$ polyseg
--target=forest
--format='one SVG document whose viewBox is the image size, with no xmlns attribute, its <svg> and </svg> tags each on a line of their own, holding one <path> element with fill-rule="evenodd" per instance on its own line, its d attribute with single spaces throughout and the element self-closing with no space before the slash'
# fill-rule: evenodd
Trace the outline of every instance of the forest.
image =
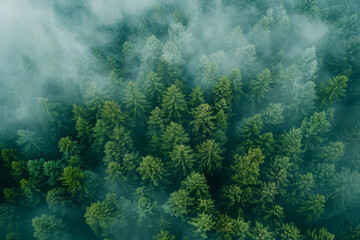
<svg viewBox="0 0 360 240">
<path fill-rule="evenodd" d="M 0 238 L 8 240 L 230 240 L 360 240 L 360 47 L 360 0 L 66 0 L 8 1 L 0 4 L 0 50 L 4 57 L 0 62 Z"/>
</svg>

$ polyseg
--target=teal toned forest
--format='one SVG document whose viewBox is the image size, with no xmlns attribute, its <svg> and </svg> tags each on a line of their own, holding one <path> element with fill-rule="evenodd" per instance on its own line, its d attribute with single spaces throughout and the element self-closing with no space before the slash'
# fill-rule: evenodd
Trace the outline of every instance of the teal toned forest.
<svg viewBox="0 0 360 240">
<path fill-rule="evenodd" d="M 236 240 L 360 240 L 360 19 L 360 0 L 163 0 L 62 0 L 25 2 L 8 0 L 0 6 L 0 36 L 0 50 L 5 58 L 0 61 L 0 238 L 7 240 L 33 239 L 46 240 L 187 240 L 193 239 Z M 16 21 L 23 23 L 21 28 L 15 29 Z"/>
</svg>

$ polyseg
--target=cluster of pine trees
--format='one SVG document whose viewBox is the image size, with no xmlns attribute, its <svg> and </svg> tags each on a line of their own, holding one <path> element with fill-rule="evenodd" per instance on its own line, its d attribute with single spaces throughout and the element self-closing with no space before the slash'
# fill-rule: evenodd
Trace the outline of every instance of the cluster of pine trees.
<svg viewBox="0 0 360 240">
<path fill-rule="evenodd" d="M 91 53 L 90 59 L 73 56 L 71 60 L 76 70 L 63 68 L 60 43 L 54 40 L 52 53 L 42 53 L 41 58 L 23 56 L 24 71 L 22 84 L 8 93 L 14 101 L 6 103 L 1 118 L 14 117 L 25 104 L 31 113 L 26 121 L 12 123 L 0 129 L 1 168 L 0 235 L 5 240 L 32 239 L 44 240 L 89 239 L 151 239 L 155 240 L 196 239 L 313 240 L 360 239 L 360 127 L 358 111 L 360 91 L 360 22 L 357 15 L 360 5 L 357 0 L 336 1 L 298 0 L 294 1 L 240 0 L 205 1 L 199 0 L 183 4 L 172 1 L 158 1 L 156 5 L 137 15 L 127 14 L 119 21 L 98 22 L 87 1 L 55 1 L 54 14 L 70 30 L 92 26 L 96 31 L 80 31 Z M 40 95 L 25 95 L 26 88 L 39 79 L 46 80 Z M 303 30 L 315 26 L 327 29 L 317 41 Z M 206 22 L 215 17 L 219 25 L 209 29 Z M 106 36 L 106 42 L 97 39 L 90 34 Z M 231 21 L 223 24 L 219 19 L 226 15 Z"/>
</svg>

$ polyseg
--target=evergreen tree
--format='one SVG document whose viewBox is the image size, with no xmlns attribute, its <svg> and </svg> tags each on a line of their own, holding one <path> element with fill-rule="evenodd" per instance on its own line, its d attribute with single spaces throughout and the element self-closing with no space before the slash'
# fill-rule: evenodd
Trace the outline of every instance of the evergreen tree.
<svg viewBox="0 0 360 240">
<path fill-rule="evenodd" d="M 165 131 L 163 135 L 162 136 L 162 147 L 164 151 L 170 151 L 177 145 L 187 144 L 189 141 L 188 135 L 180 124 L 172 122 L 167 126 Z"/>
<path fill-rule="evenodd" d="M 169 121 L 173 121 L 181 123 L 184 121 L 184 116 L 186 113 L 187 104 L 185 100 L 185 96 L 184 96 L 179 88 L 174 85 L 172 85 L 167 89 L 163 95 L 163 99 L 161 105 L 165 115 L 165 118 Z"/>
<path fill-rule="evenodd" d="M 204 96 L 204 94 L 198 85 L 197 87 L 193 88 L 190 94 L 189 107 L 190 105 L 191 109 L 195 109 L 197 107 L 201 104 L 205 103 Z"/>
<path fill-rule="evenodd" d="M 195 108 L 192 114 L 194 119 L 189 124 L 193 127 L 192 130 L 193 131 L 195 136 L 200 137 L 203 139 L 212 134 L 213 131 L 215 127 L 214 125 L 214 121 L 215 117 L 213 116 L 212 115 L 212 110 L 209 104 L 202 104 Z"/>
<path fill-rule="evenodd" d="M 217 169 L 221 168 L 222 164 L 223 157 L 221 155 L 223 151 L 222 151 L 217 143 L 213 140 L 206 140 L 200 145 L 196 146 L 197 152 L 196 156 L 199 160 L 199 167 L 204 171 L 210 174 L 211 174 Z"/>
<path fill-rule="evenodd" d="M 147 97 L 150 102 L 155 103 L 161 103 L 162 97 L 163 92 L 165 91 L 165 87 L 163 83 L 162 84 L 162 79 L 157 76 L 157 74 L 151 71 L 151 72 L 147 74 L 145 82 L 145 93 Z"/>
<path fill-rule="evenodd" d="M 171 161 L 169 164 L 173 170 L 174 172 L 178 173 L 179 172 L 183 174 L 184 176 L 192 170 L 194 162 L 194 155 L 190 146 L 180 145 L 176 145 L 170 154 L 170 157 Z"/>
<path fill-rule="evenodd" d="M 349 79 L 346 76 L 342 75 L 329 80 L 326 84 L 323 84 L 320 86 L 319 95 L 320 100 L 323 105 L 329 105 L 333 103 L 341 101 L 340 100 L 340 98 L 344 97 L 347 89 L 347 83 Z"/>
<path fill-rule="evenodd" d="M 215 224 L 214 220 L 212 215 L 204 213 L 199 213 L 197 216 L 190 221 L 189 220 L 189 224 L 193 225 L 195 233 L 200 235 L 200 237 L 204 239 L 208 238 L 207 233 L 208 232 L 210 232 L 213 228 Z"/>
<path fill-rule="evenodd" d="M 213 91 L 214 99 L 215 103 L 221 101 L 219 100 L 224 99 L 226 103 L 229 107 L 231 110 L 232 100 L 232 93 L 231 82 L 228 77 L 224 76 L 220 78 L 218 82 L 213 89 Z"/>
<path fill-rule="evenodd" d="M 166 174 L 166 171 L 162 162 L 161 159 L 152 157 L 153 156 L 145 156 L 147 157 L 143 157 L 142 161 L 140 164 L 139 168 L 137 168 L 137 170 L 140 174 L 142 176 L 142 180 L 148 180 L 155 186 L 159 186 L 160 181 L 163 181 Z"/>
<path fill-rule="evenodd" d="M 260 102 L 265 98 L 267 93 L 271 91 L 272 89 L 270 86 L 273 82 L 271 73 L 269 69 L 265 69 L 260 73 L 256 76 L 256 80 L 252 80 L 250 83 L 250 88 L 251 90 L 249 94 L 253 102 Z"/>
<path fill-rule="evenodd" d="M 86 224 L 90 227 L 95 234 L 100 237 L 111 237 L 114 233 L 120 229 L 123 222 L 123 212 L 121 203 L 115 193 L 110 193 L 105 196 L 107 197 L 101 202 L 99 201 L 90 204 L 90 206 L 86 207 L 86 211 L 84 216 L 86 220 Z"/>
<path fill-rule="evenodd" d="M 232 97 L 235 106 L 236 104 L 236 107 L 239 103 L 240 99 L 241 99 L 243 94 L 243 89 L 242 91 L 243 86 L 242 77 L 239 69 L 232 69 L 228 75 L 229 76 L 227 76 L 231 83 Z"/>
<path fill-rule="evenodd" d="M 241 186 L 252 185 L 258 184 L 259 182 L 258 178 L 260 174 L 260 168 L 259 170 L 260 164 L 264 163 L 264 157 L 260 149 L 252 149 L 250 148 L 247 154 L 244 156 L 235 155 L 234 157 L 235 161 L 233 166 L 232 167 L 234 173 L 231 178 L 238 184 Z"/>
<path fill-rule="evenodd" d="M 325 204 L 325 196 L 323 196 L 318 194 L 316 195 L 310 195 L 308 200 L 304 201 L 298 212 L 305 215 L 308 222 L 309 221 L 315 221 L 319 219 L 324 212 Z"/>
<path fill-rule="evenodd" d="M 77 167 L 76 167 L 69 166 L 65 167 L 61 176 L 60 179 L 62 183 L 69 193 L 73 196 L 83 191 L 83 187 L 84 173 L 81 169 Z"/>
<path fill-rule="evenodd" d="M 148 113 L 149 104 L 146 100 L 145 96 L 140 92 L 136 84 L 135 84 L 131 81 L 130 80 L 125 90 L 125 95 L 123 100 L 126 111 L 127 114 L 132 118 L 134 122 L 141 121 L 145 120 L 146 119 L 147 111 Z"/>
<path fill-rule="evenodd" d="M 32 225 L 34 228 L 34 237 L 38 239 L 39 240 L 48 240 L 52 239 L 57 240 L 63 240 L 70 239 L 70 237 L 66 230 L 66 226 L 62 223 L 62 219 L 57 218 L 54 216 L 49 216 L 44 214 L 39 217 L 36 217 L 32 219 Z"/>
</svg>

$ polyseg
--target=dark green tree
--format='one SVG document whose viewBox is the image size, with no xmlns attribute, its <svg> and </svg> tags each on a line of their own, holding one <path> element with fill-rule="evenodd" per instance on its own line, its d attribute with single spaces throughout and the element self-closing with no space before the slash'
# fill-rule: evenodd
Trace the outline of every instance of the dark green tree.
<svg viewBox="0 0 360 240">
<path fill-rule="evenodd" d="M 211 175 L 212 175 L 215 170 L 219 170 L 221 168 L 222 164 L 223 157 L 221 156 L 223 151 L 222 150 L 217 143 L 213 140 L 206 140 L 201 144 L 196 147 L 197 151 L 196 156 L 199 161 L 199 167 L 204 171 Z"/>
<path fill-rule="evenodd" d="M 347 83 L 349 80 L 346 76 L 342 75 L 341 76 L 337 76 L 333 79 L 330 79 L 327 83 L 320 86 L 319 95 L 320 100 L 323 105 L 329 105 L 333 103 L 338 102 L 340 101 L 343 96 L 344 98 L 347 88 Z"/>
<path fill-rule="evenodd" d="M 185 97 L 179 88 L 174 85 L 172 85 L 167 89 L 163 95 L 162 103 L 161 105 L 165 115 L 165 118 L 169 121 L 174 121 L 180 123 L 184 122 L 184 116 L 186 113 L 187 104 L 185 100 Z"/>
<path fill-rule="evenodd" d="M 39 240 L 48 240 L 52 239 L 57 240 L 63 240 L 70 239 L 70 236 L 66 229 L 65 225 L 60 218 L 56 218 L 55 216 L 49 216 L 44 214 L 39 217 L 36 217 L 32 219 L 32 225 L 34 228 L 34 237 Z"/>
</svg>

